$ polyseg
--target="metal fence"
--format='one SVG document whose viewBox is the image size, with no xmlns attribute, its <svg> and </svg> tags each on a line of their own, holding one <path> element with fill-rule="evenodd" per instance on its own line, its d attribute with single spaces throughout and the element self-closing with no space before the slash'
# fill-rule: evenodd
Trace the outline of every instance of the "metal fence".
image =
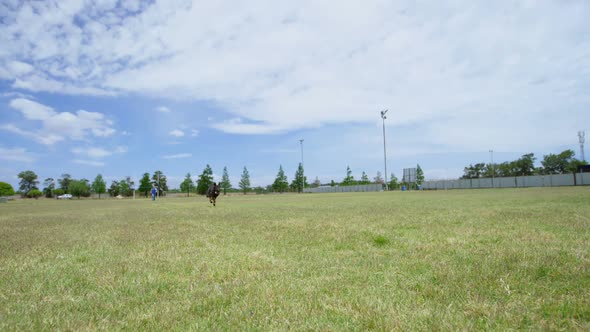
<svg viewBox="0 0 590 332">
<path fill-rule="evenodd" d="M 347 192 L 368 192 L 383 191 L 383 185 L 379 184 L 370 184 L 368 185 L 364 185 L 342 186 L 326 187 L 310 188 L 305 188 L 304 191 L 306 193 L 324 193 Z"/>
<path fill-rule="evenodd" d="M 490 178 L 467 179 L 449 180 L 427 181 L 422 184 L 423 189 L 439 190 L 450 189 L 466 189 L 489 188 L 508 188 L 531 187 L 577 186 L 584 185 L 590 185 L 590 173 L 577 173 L 575 174 L 564 174 L 548 175 L 526 176 L 512 177 Z"/>
</svg>

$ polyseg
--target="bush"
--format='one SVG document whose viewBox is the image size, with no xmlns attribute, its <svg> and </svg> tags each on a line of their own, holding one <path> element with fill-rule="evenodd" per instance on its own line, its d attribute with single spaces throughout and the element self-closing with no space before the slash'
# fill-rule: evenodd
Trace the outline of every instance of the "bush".
<svg viewBox="0 0 590 332">
<path fill-rule="evenodd" d="M 65 194 L 64 190 L 62 189 L 55 189 L 53 192 L 54 196 L 57 197 L 62 195 Z"/>
<path fill-rule="evenodd" d="M 0 196 L 10 196 L 15 195 L 15 192 L 12 186 L 9 184 L 5 182 L 0 182 Z"/>
<path fill-rule="evenodd" d="M 38 199 L 39 197 L 43 195 L 44 194 L 40 191 L 36 189 L 32 189 L 27 193 L 27 197 L 32 198 Z"/>
</svg>

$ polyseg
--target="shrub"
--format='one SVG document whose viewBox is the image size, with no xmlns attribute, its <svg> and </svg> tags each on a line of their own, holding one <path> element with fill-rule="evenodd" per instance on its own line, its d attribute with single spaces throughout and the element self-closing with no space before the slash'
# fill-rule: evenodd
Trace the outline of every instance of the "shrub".
<svg viewBox="0 0 590 332">
<path fill-rule="evenodd" d="M 64 194 L 65 193 L 63 189 L 55 189 L 53 192 L 54 196 L 57 197 Z"/>
<path fill-rule="evenodd" d="M 32 189 L 27 193 L 27 197 L 32 198 L 38 199 L 39 197 L 43 195 L 43 193 L 37 189 Z"/>
<path fill-rule="evenodd" d="M 15 195 L 15 192 L 12 186 L 9 184 L 5 182 L 0 182 L 0 196 L 10 196 Z"/>
</svg>

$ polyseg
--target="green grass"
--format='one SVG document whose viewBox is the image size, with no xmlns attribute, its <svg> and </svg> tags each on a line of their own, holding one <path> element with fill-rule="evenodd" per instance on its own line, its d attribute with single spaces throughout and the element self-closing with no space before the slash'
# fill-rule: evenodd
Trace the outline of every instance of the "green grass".
<svg viewBox="0 0 590 332">
<path fill-rule="evenodd" d="M 214 209 L 205 198 L 182 198 L 151 200 L 37 200 L 15 201 L 0 205 L 0 330 L 406 330 L 590 330 L 590 187 L 482 190 L 422 192 L 356 193 L 220 197 Z"/>
</svg>

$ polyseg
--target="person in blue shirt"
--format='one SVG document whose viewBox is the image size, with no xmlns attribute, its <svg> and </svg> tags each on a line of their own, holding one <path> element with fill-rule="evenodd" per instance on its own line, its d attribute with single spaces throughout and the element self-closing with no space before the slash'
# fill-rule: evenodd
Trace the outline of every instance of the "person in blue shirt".
<svg viewBox="0 0 590 332">
<path fill-rule="evenodd" d="M 151 190 L 152 200 L 154 201 L 156 199 L 157 191 L 155 184 L 154 183 Z"/>
</svg>

